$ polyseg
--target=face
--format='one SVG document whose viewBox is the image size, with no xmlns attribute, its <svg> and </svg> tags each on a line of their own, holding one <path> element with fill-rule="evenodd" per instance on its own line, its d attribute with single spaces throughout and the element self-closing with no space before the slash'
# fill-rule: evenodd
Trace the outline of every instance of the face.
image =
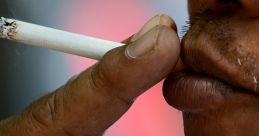
<svg viewBox="0 0 259 136">
<path fill-rule="evenodd" d="M 259 0 L 189 0 L 190 28 L 183 41 L 183 53 L 182 58 L 186 65 L 192 70 L 199 73 L 204 73 L 211 76 L 216 77 L 234 86 L 244 88 L 252 91 L 259 92 L 259 49 Z"/>
<path fill-rule="evenodd" d="M 187 70 L 174 73 L 167 78 L 164 84 L 164 95 L 168 103 L 179 110 L 183 111 L 184 124 L 186 136 L 255 136 L 259 135 L 259 68 L 259 0 L 189 0 L 190 27 L 182 41 L 182 47 L 181 58 L 183 62 L 187 67 Z"/>
</svg>

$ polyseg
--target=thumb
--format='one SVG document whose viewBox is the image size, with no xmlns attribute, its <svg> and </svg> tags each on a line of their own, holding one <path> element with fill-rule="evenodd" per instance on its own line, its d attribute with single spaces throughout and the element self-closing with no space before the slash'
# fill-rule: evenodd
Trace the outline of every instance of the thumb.
<svg viewBox="0 0 259 136">
<path fill-rule="evenodd" d="M 16 119 L 16 126 L 23 126 L 17 129 L 23 132 L 31 132 L 23 135 L 31 136 L 36 134 L 38 135 L 72 135 L 76 136 L 83 135 L 91 136 L 100 134 L 122 116 L 128 109 L 135 98 L 163 79 L 174 67 L 178 61 L 180 49 L 180 42 L 175 30 L 171 26 L 174 22 L 167 16 L 162 15 L 155 17 L 137 34 L 134 37 L 126 46 L 117 48 L 107 53 L 101 61 L 89 69 L 85 71 L 72 81 L 66 84 L 66 85 L 50 95 L 46 96 L 35 102 L 24 112 L 22 116 L 27 118 L 26 121 L 23 119 Z M 23 122 L 31 122 L 33 128 L 29 127 L 29 131 L 21 130 L 27 125 Z"/>
</svg>

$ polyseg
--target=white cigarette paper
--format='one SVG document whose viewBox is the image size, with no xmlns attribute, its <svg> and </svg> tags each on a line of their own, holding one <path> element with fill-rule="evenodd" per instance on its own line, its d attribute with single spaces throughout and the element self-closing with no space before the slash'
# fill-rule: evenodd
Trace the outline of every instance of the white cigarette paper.
<svg viewBox="0 0 259 136">
<path fill-rule="evenodd" d="M 67 53 L 81 56 L 98 60 L 102 58 L 105 53 L 114 48 L 125 45 L 124 44 L 100 39 L 86 36 L 69 32 L 59 30 L 51 28 L 33 24 L 25 22 L 12 19 L 7 19 L 1 16 L 0 23 L 0 38 L 8 39 L 14 41 L 19 42 L 30 45 L 40 47 L 47 48 Z"/>
</svg>

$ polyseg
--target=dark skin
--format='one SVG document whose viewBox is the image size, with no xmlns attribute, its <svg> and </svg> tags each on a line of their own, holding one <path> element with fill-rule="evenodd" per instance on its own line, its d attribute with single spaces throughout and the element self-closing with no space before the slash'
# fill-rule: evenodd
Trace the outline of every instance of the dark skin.
<svg viewBox="0 0 259 136">
<path fill-rule="evenodd" d="M 259 71 L 258 65 L 259 63 L 258 57 L 259 47 L 259 7 L 258 9 L 259 0 L 228 0 L 223 1 L 217 0 L 189 0 L 189 9 L 191 25 L 190 29 L 187 33 L 182 42 L 182 52 L 181 57 L 188 70 L 183 71 L 171 74 L 164 83 L 164 94 L 166 99 L 169 104 L 183 112 L 185 132 L 186 136 L 255 136 L 259 135 L 259 124 L 257 120 L 259 116 L 259 110 L 258 106 L 259 102 L 259 89 L 257 83 Z"/>
<path fill-rule="evenodd" d="M 181 54 L 181 58 L 186 67 L 184 70 L 177 66 L 180 52 L 180 43 L 176 33 L 175 23 L 168 16 L 162 15 L 153 18 L 134 36 L 124 42 L 128 45 L 113 50 L 106 54 L 104 58 L 96 65 L 88 69 L 77 77 L 59 89 L 35 102 L 23 112 L 6 120 L 0 122 L 0 135 L 11 136 L 46 136 L 95 136 L 100 135 L 126 112 L 137 97 L 164 78 L 168 77 L 164 84 L 164 95 L 168 103 L 179 110 L 183 111 L 185 132 L 186 136 L 254 136 L 259 135 L 259 124 L 257 120 L 259 115 L 259 102 L 257 84 L 258 70 L 257 66 L 258 62 L 257 58 L 258 50 L 259 21 L 258 0 L 242 0 L 238 1 L 230 0 L 189 0 L 189 8 L 191 20 L 191 27 L 184 39 L 182 43 Z"/>
</svg>

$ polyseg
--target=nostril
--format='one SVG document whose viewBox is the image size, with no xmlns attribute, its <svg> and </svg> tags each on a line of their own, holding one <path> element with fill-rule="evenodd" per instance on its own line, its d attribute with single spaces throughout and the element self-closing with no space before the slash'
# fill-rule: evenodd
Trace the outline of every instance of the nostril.
<svg viewBox="0 0 259 136">
<path fill-rule="evenodd" d="M 240 0 L 217 0 L 221 3 L 227 3 L 240 2 Z"/>
<path fill-rule="evenodd" d="M 242 5 L 240 1 L 241 0 L 188 0 L 188 5 L 189 15 L 192 16 L 196 16 L 200 14 L 202 14 L 206 11 L 209 11 L 213 13 L 220 14 L 226 14 L 224 13 L 230 14 L 230 12 L 232 13 L 238 10 L 239 9 L 241 9 Z"/>
<path fill-rule="evenodd" d="M 224 13 L 228 12 L 229 13 L 231 11 L 235 11 L 239 9 L 241 8 L 239 7 L 243 7 L 242 6 L 240 2 L 240 0 L 216 0 L 212 6 L 211 5 L 211 9 L 215 12 L 220 13 Z"/>
</svg>

